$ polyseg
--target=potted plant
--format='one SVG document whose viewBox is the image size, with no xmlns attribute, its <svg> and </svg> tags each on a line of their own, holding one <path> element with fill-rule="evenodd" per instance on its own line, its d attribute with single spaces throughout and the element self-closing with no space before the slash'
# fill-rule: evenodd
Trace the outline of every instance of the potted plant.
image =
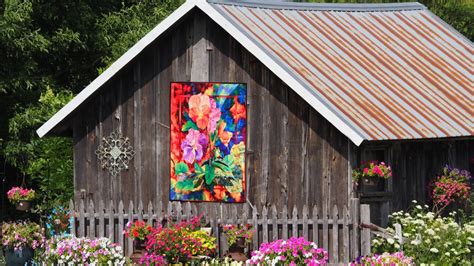
<svg viewBox="0 0 474 266">
<path fill-rule="evenodd" d="M 358 185 L 360 180 L 362 182 L 362 186 L 364 187 L 366 191 L 376 191 L 381 190 L 381 185 L 383 185 L 382 180 L 390 178 L 392 175 L 392 171 L 390 166 L 384 162 L 370 161 L 362 164 L 359 168 L 355 168 L 352 172 L 352 175 L 354 184 Z"/>
<path fill-rule="evenodd" d="M 245 254 L 245 249 L 246 245 L 252 241 L 253 236 L 253 232 L 251 224 L 239 225 L 228 224 L 223 226 L 223 232 L 227 238 L 227 242 L 229 246 L 228 256 L 237 261 L 244 261 L 248 258 Z"/>
<path fill-rule="evenodd" d="M 24 265 L 32 260 L 35 250 L 43 247 L 45 242 L 44 231 L 38 224 L 31 222 L 21 222 L 15 223 L 4 223 L 2 226 L 2 243 L 6 250 L 6 261 L 7 265 Z"/>
<path fill-rule="evenodd" d="M 455 207 L 462 207 L 464 210 L 471 196 L 471 188 L 470 183 L 471 175 L 469 171 L 450 167 L 451 166 L 446 165 L 438 176 L 430 182 L 431 194 L 431 199 L 433 203 L 433 211 L 438 215 L 457 209 Z M 451 205 L 455 205 L 451 210 L 446 208 Z"/>
<path fill-rule="evenodd" d="M 133 253 L 131 257 L 133 263 L 139 263 L 140 259 L 143 255 L 145 248 L 145 241 L 147 236 L 151 233 L 152 227 L 146 224 L 145 221 L 138 220 L 134 222 L 130 221 L 126 224 L 126 228 L 124 231 L 125 236 L 130 237 L 133 241 Z"/>
<path fill-rule="evenodd" d="M 12 204 L 16 205 L 16 209 L 21 211 L 25 211 L 29 210 L 31 205 L 31 201 L 35 198 L 35 191 L 32 189 L 28 189 L 20 187 L 14 187 L 7 192 L 7 196 L 9 200 Z"/>
</svg>

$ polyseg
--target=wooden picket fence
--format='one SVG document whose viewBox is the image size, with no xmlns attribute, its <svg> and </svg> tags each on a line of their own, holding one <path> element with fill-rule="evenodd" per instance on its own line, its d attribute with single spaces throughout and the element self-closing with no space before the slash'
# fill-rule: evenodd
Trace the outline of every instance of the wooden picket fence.
<svg viewBox="0 0 474 266">
<path fill-rule="evenodd" d="M 294 208 L 290 211 L 285 207 L 281 210 L 277 210 L 275 206 L 259 210 L 251 209 L 246 203 L 239 211 L 235 205 L 228 210 L 217 204 L 210 204 L 205 212 L 198 213 L 196 206 L 190 203 L 170 202 L 166 207 L 159 203 L 154 205 L 150 202 L 145 209 L 141 201 L 136 208 L 132 201 L 126 209 L 123 202 L 119 202 L 117 209 L 112 201 L 107 207 L 102 200 L 98 205 L 91 201 L 86 205 L 82 200 L 76 206 L 71 200 L 70 209 L 75 213 L 74 224 L 72 228 L 72 234 L 81 237 L 106 237 L 121 245 L 126 255 L 130 255 L 132 251 L 132 240 L 124 236 L 123 231 L 124 227 L 128 221 L 143 220 L 152 225 L 160 224 L 165 218 L 180 221 L 201 214 L 212 229 L 213 235 L 217 238 L 219 255 L 223 256 L 227 250 L 225 237 L 222 231 L 222 224 L 251 224 L 256 232 L 249 250 L 257 249 L 260 244 L 278 239 L 287 239 L 292 236 L 303 237 L 308 240 L 315 242 L 329 252 L 330 263 L 347 263 L 362 254 L 368 254 L 370 250 L 370 229 L 360 229 L 360 223 L 370 223 L 370 211 L 368 205 L 360 205 L 359 200 L 356 198 L 351 200 L 349 205 L 340 210 L 335 206 L 330 210 L 323 209 L 320 216 L 316 205 L 310 209 L 307 205 L 301 210 Z"/>
</svg>

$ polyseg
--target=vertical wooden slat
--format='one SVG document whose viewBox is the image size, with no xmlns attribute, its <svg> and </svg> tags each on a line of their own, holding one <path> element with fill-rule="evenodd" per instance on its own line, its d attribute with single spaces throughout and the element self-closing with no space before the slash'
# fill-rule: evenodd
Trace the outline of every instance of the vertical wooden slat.
<svg viewBox="0 0 474 266">
<path fill-rule="evenodd" d="M 333 224 L 332 225 L 332 247 L 333 261 L 331 262 L 338 263 L 339 261 L 339 251 L 338 246 L 339 248 L 339 243 L 338 228 L 339 230 L 338 221 L 338 209 L 336 205 L 334 205 L 332 215 Z"/>
<path fill-rule="evenodd" d="M 147 220 L 147 224 L 152 225 L 153 225 L 153 205 L 151 201 L 149 201 L 147 209 L 147 213 L 148 215 Z"/>
<path fill-rule="evenodd" d="M 134 206 L 132 201 L 129 202 L 128 215 L 127 222 L 133 222 Z M 127 256 L 129 256 L 132 254 L 133 250 L 133 241 L 131 238 L 127 238 L 127 246 L 126 244 L 127 250 Z M 119 232 L 124 229 L 125 228 L 119 228 Z"/>
<path fill-rule="evenodd" d="M 176 206 L 175 204 L 176 209 L 176 213 L 177 221 L 179 222 L 183 220 L 182 213 L 182 207 L 180 202 L 176 202 Z"/>
<path fill-rule="evenodd" d="M 366 228 L 363 228 L 361 234 L 361 255 L 365 256 L 370 254 L 370 229 Z M 368 204 L 361 204 L 360 207 L 360 215 L 361 223 L 365 224 L 369 224 L 370 222 L 370 208 Z"/>
<path fill-rule="evenodd" d="M 156 203 L 155 207 L 156 207 L 157 224 L 161 224 L 162 220 L 163 220 L 163 216 L 164 216 L 162 203 L 159 199 Z"/>
<path fill-rule="evenodd" d="M 360 207 L 359 200 L 358 198 L 355 198 L 351 199 L 351 222 L 352 228 L 351 249 L 351 259 L 354 259 L 358 257 L 360 253 L 359 231 L 359 213 Z"/>
<path fill-rule="evenodd" d="M 296 206 L 297 205 L 293 206 L 292 219 L 292 237 L 298 237 L 298 210 Z"/>
<path fill-rule="evenodd" d="M 268 241 L 268 218 L 267 220 L 268 215 L 268 211 L 266 206 L 264 206 L 262 212 L 262 223 L 263 221 L 262 230 L 262 241 L 265 243 L 269 242 Z"/>
<path fill-rule="evenodd" d="M 349 229 L 348 220 L 349 212 L 347 206 L 344 206 L 343 217 L 343 228 L 342 232 L 343 236 L 342 257 L 343 262 L 347 263 L 348 261 L 349 263 Z"/>
<path fill-rule="evenodd" d="M 257 249 L 259 245 L 258 236 L 258 222 L 257 211 L 258 210 L 254 209 L 252 211 L 252 223 L 253 227 L 255 230 L 255 234 L 253 240 L 253 249 Z"/>
<path fill-rule="evenodd" d="M 283 207 L 281 219 L 282 219 L 282 238 L 283 240 L 287 240 L 288 238 L 288 211 L 286 205 L 283 206 Z"/>
<path fill-rule="evenodd" d="M 108 211 L 108 238 L 113 242 L 117 241 L 116 240 L 114 232 L 115 228 L 114 209 L 114 204 L 112 200 L 110 200 Z M 120 231 L 119 234 L 121 233 Z"/>
<path fill-rule="evenodd" d="M 212 216 L 211 225 L 212 230 L 217 240 L 217 245 L 221 244 L 219 237 L 220 231 L 218 220 L 218 218 L 217 220 L 219 209 L 218 211 L 217 205 L 214 205 L 212 209 L 212 212 L 208 215 L 211 216 Z M 219 248 L 217 249 L 218 253 L 217 255 L 220 256 L 222 255 L 221 251 Z"/>
<path fill-rule="evenodd" d="M 329 251 L 328 237 L 329 233 L 328 226 L 328 214 L 327 207 L 324 207 L 328 205 L 327 204 L 323 204 L 323 211 L 322 215 L 323 220 L 322 231 L 323 247 L 324 249 Z"/>
<path fill-rule="evenodd" d="M 144 210 L 142 200 L 140 200 L 139 203 L 137 213 L 137 219 L 139 220 L 143 220 L 143 216 Z"/>
<path fill-rule="evenodd" d="M 69 212 L 70 216 L 69 220 L 71 231 L 72 232 L 70 232 L 72 236 L 76 236 L 76 218 L 75 220 L 76 214 L 75 210 L 74 205 L 72 198 L 69 203 Z"/>
<path fill-rule="evenodd" d="M 184 207 L 184 211 L 183 213 L 186 220 L 188 220 L 192 218 L 191 209 L 191 204 L 190 202 L 186 202 Z"/>
<path fill-rule="evenodd" d="M 94 214 L 95 214 L 94 208 L 94 204 L 92 200 L 90 200 L 89 205 L 88 211 L 89 225 L 89 233 L 88 237 L 91 238 L 95 238 L 96 236 L 95 218 Z"/>
<path fill-rule="evenodd" d="M 309 236 L 308 219 L 308 206 L 305 204 L 303 207 L 303 214 L 302 212 L 303 218 L 302 216 L 303 222 L 303 236 L 305 240 L 309 240 Z"/>
<path fill-rule="evenodd" d="M 119 245 L 122 247 L 122 250 L 125 254 L 124 239 L 124 234 L 123 236 L 122 231 L 124 228 L 124 205 L 121 199 L 118 206 L 118 228 L 117 232 L 118 240 Z M 126 253 L 125 255 L 127 255 Z"/>
<path fill-rule="evenodd" d="M 271 210 L 272 218 L 271 216 L 272 222 L 272 240 L 274 241 L 278 239 L 278 224 L 277 210 L 275 205 L 272 205 Z"/>
<path fill-rule="evenodd" d="M 98 213 L 99 213 L 98 217 L 99 221 L 98 226 L 99 226 L 98 231 L 98 235 L 99 237 L 103 237 L 105 236 L 104 232 L 105 228 L 104 208 L 104 201 L 101 199 L 99 202 Z"/>
<path fill-rule="evenodd" d="M 248 224 L 249 223 L 248 218 L 249 206 L 250 205 L 246 204 L 243 206 L 242 213 L 242 219 L 244 224 Z"/>
<path fill-rule="evenodd" d="M 318 213 L 318 209 L 317 205 L 314 205 L 313 208 L 312 212 L 313 230 L 313 239 L 312 241 L 316 243 L 319 247 L 320 246 L 319 237 L 319 222 Z"/>
<path fill-rule="evenodd" d="M 79 232 L 78 236 L 81 237 L 85 237 L 85 210 L 84 201 L 85 200 L 81 199 L 79 209 Z"/>
</svg>

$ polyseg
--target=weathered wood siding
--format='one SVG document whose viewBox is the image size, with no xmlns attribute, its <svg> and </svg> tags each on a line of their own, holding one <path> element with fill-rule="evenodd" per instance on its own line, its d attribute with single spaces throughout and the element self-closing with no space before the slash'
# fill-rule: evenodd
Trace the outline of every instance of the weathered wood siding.
<svg viewBox="0 0 474 266">
<path fill-rule="evenodd" d="M 259 208 L 271 204 L 280 209 L 285 206 L 291 209 L 296 206 L 300 211 L 304 205 L 310 206 L 317 205 L 328 210 L 336 205 L 341 209 L 348 204 L 350 182 L 348 164 L 348 139 L 343 135 L 231 37 L 202 13 L 198 11 L 188 16 L 166 35 L 157 40 L 100 90 L 73 119 L 75 170 L 75 199 L 114 201 L 155 202 L 160 201 L 167 205 L 169 197 L 169 119 L 170 81 L 207 81 L 248 83 L 248 133 L 247 156 L 248 200 Z M 137 152 L 129 170 L 122 172 L 117 178 L 112 178 L 100 168 L 95 153 L 101 139 L 115 129 L 121 130 L 124 136 L 129 137 Z M 209 203 L 193 203 L 204 212 L 209 207 Z M 229 208 L 230 204 L 222 204 L 223 208 Z"/>
</svg>

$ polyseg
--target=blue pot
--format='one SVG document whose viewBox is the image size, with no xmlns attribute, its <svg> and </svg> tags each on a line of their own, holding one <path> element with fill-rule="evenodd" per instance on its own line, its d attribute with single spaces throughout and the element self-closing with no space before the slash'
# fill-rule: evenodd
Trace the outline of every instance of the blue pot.
<svg viewBox="0 0 474 266">
<path fill-rule="evenodd" d="M 15 251 L 11 249 L 6 250 L 6 262 L 7 266 L 18 266 L 31 265 L 33 256 L 35 251 L 31 248 L 29 247 L 25 247 L 17 251 Z"/>
</svg>

